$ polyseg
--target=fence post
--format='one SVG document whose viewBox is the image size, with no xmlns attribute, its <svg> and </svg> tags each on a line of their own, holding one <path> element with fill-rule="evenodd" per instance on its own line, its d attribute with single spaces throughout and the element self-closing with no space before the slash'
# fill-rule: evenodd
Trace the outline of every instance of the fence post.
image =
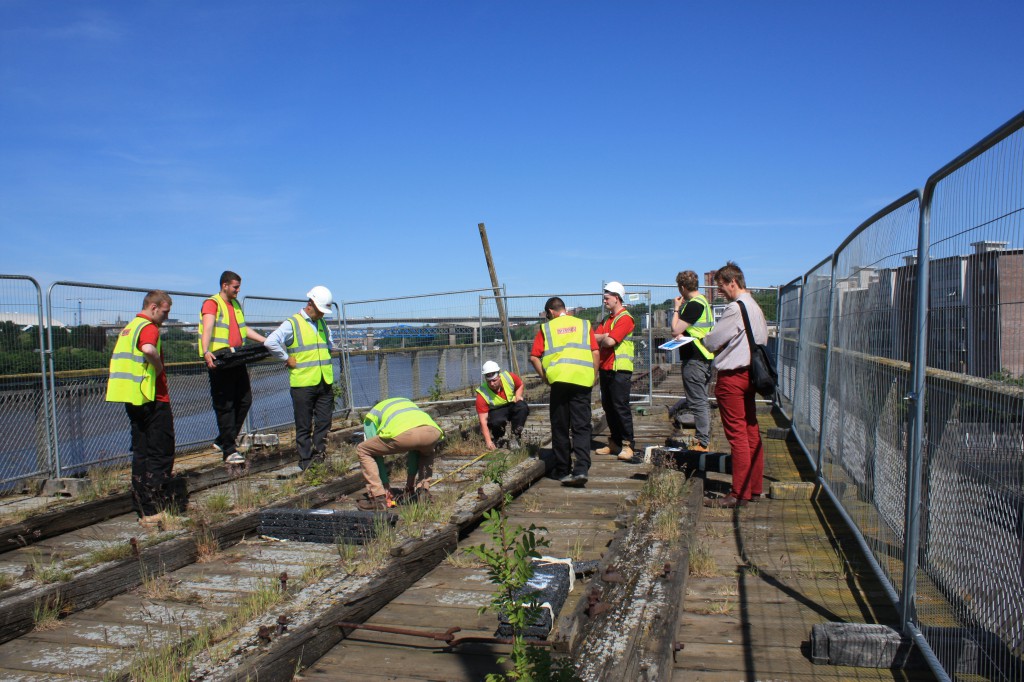
<svg viewBox="0 0 1024 682">
<path fill-rule="evenodd" d="M 836 294 L 836 253 L 833 253 L 831 260 L 831 270 L 829 300 L 827 312 L 827 329 L 825 347 L 825 365 L 820 400 L 820 416 L 821 420 L 819 438 L 817 462 L 815 464 L 819 480 L 822 479 L 822 466 L 824 453 L 826 446 L 828 391 L 831 368 L 831 355 L 833 328 L 833 310 Z"/>
<path fill-rule="evenodd" d="M 911 626 L 915 618 L 916 586 L 920 525 L 920 510 L 922 463 L 922 443 L 924 427 L 929 300 L 930 208 L 934 185 L 928 184 L 925 190 L 920 212 L 917 275 L 915 291 L 914 349 L 912 361 L 910 391 L 904 398 L 910 403 L 907 456 L 904 565 L 900 607 L 901 626 L 904 634 L 912 635 Z"/>
</svg>

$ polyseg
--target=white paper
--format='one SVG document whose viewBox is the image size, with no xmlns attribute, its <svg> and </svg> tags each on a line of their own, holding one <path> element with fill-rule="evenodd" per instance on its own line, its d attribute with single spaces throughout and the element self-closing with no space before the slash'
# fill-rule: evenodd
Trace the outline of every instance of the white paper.
<svg viewBox="0 0 1024 682">
<path fill-rule="evenodd" d="M 692 337 L 681 337 L 683 338 L 669 340 L 657 347 L 660 349 L 667 350 L 671 350 L 679 348 L 684 345 L 690 343 L 695 339 Z"/>
</svg>

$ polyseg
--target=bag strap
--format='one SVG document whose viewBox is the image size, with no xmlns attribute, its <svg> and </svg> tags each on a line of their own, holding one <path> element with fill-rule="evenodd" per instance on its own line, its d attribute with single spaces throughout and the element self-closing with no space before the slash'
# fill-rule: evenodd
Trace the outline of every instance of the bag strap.
<svg viewBox="0 0 1024 682">
<path fill-rule="evenodd" d="M 737 300 L 737 305 L 738 304 L 742 314 L 743 320 L 752 358 L 757 344 L 755 343 L 750 324 L 748 314 L 742 301 Z"/>
</svg>

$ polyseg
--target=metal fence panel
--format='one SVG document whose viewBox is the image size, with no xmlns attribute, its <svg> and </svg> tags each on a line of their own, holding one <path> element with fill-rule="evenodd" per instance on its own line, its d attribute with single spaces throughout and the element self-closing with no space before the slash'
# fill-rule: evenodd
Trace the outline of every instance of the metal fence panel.
<svg viewBox="0 0 1024 682">
<path fill-rule="evenodd" d="M 1021 657 L 1024 647 L 1024 395 L 1024 167 L 1024 113 L 933 176 L 926 187 L 930 215 L 927 365 L 918 589 L 917 618 L 933 650 L 951 675 L 956 675 L 956 658 L 963 649 L 951 639 L 935 635 L 953 624 L 978 652 L 979 674 L 988 679 L 1024 679 Z"/>
<path fill-rule="evenodd" d="M 793 414 L 793 402 L 797 389 L 796 381 L 797 377 L 802 279 L 799 278 L 779 289 L 778 320 L 777 368 L 779 375 L 778 404 L 784 414 L 791 419 Z"/>
<path fill-rule="evenodd" d="M 130 458 L 130 429 L 123 405 L 105 402 L 109 359 L 118 333 L 141 309 L 147 289 L 67 282 L 57 282 L 50 286 L 47 297 L 50 357 L 49 368 L 59 475 L 79 473 L 96 464 L 127 462 Z M 176 447 L 178 453 L 211 443 L 216 434 L 216 423 L 211 407 L 207 372 L 198 355 L 198 324 L 200 308 L 207 295 L 184 292 L 169 292 L 173 299 L 171 315 L 162 328 L 161 336 L 175 425 Z"/>
<path fill-rule="evenodd" d="M 452 392 L 475 388 L 480 383 L 481 346 L 501 345 L 501 328 L 499 324 L 480 324 L 479 298 L 484 292 L 493 293 L 492 289 L 476 289 L 396 298 L 344 302 L 341 335 L 350 405 L 356 408 L 367 408 L 387 397 L 404 396 L 421 403 L 436 402 Z M 466 399 L 471 398 L 471 391 L 467 390 Z"/>
<path fill-rule="evenodd" d="M 802 285 L 797 356 L 797 368 L 794 385 L 797 392 L 793 397 L 793 418 L 792 429 L 815 468 L 818 463 L 822 422 L 822 391 L 825 381 L 826 354 L 825 350 L 828 336 L 829 310 L 832 286 L 832 258 L 821 262 L 804 276 Z"/>
<path fill-rule="evenodd" d="M 843 505 L 864 538 L 874 558 L 895 589 L 902 584 L 906 479 L 908 410 L 903 398 L 909 392 L 913 294 L 920 213 L 920 195 L 914 191 L 872 217 L 848 238 L 835 254 L 824 427 L 820 475 Z"/>
<path fill-rule="evenodd" d="M 46 394 L 44 356 L 44 324 L 41 288 L 32 277 L 0 274 L 0 491 L 13 490 L 11 483 L 31 476 L 49 476 L 53 468 L 49 438 L 50 424 Z"/>
</svg>

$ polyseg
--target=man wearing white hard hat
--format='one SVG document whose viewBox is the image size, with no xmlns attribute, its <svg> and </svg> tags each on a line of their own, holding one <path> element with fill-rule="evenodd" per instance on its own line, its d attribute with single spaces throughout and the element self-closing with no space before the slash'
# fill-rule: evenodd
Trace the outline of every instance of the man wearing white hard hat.
<svg viewBox="0 0 1024 682">
<path fill-rule="evenodd" d="M 524 385 L 520 377 L 510 371 L 502 371 L 497 362 L 487 360 L 482 367 L 482 381 L 476 392 L 476 409 L 480 422 L 481 430 L 487 449 L 494 449 L 496 441 L 502 441 L 505 433 L 506 425 L 511 425 L 511 438 L 507 445 L 518 448 L 526 421 L 529 415 L 529 408 L 524 399 Z"/>
<path fill-rule="evenodd" d="M 238 299 L 241 283 L 241 276 L 229 270 L 223 272 L 220 278 L 220 291 L 206 299 L 201 307 L 199 330 L 200 339 L 199 353 L 206 363 L 209 371 L 212 404 L 216 417 L 219 433 L 213 445 L 221 452 L 225 463 L 232 465 L 245 464 L 245 458 L 237 449 L 236 440 L 243 426 L 252 401 L 251 388 L 248 371 L 244 364 L 225 368 L 216 368 L 214 352 L 223 348 L 240 348 L 248 339 L 262 344 L 266 338 L 246 326 L 243 311 Z"/>
<path fill-rule="evenodd" d="M 620 282 L 612 281 L 604 286 L 603 303 L 609 314 L 595 331 L 595 337 L 600 349 L 599 379 L 601 391 L 601 400 L 610 434 L 608 445 L 596 450 L 596 454 L 615 455 L 622 461 L 631 461 L 634 455 L 633 447 L 634 439 L 632 415 L 630 407 L 634 351 L 632 335 L 635 324 L 631 315 L 624 307 L 625 288 Z"/>
<path fill-rule="evenodd" d="M 289 374 L 296 432 L 295 440 L 299 455 L 298 467 L 303 470 L 325 458 L 327 435 L 331 425 L 334 402 L 334 371 L 332 355 L 333 337 L 330 328 L 322 319 L 331 313 L 333 298 L 330 290 L 323 286 L 315 286 L 307 294 L 307 302 L 304 308 L 284 322 L 266 338 L 264 346 L 277 358 L 285 361 Z"/>
</svg>

